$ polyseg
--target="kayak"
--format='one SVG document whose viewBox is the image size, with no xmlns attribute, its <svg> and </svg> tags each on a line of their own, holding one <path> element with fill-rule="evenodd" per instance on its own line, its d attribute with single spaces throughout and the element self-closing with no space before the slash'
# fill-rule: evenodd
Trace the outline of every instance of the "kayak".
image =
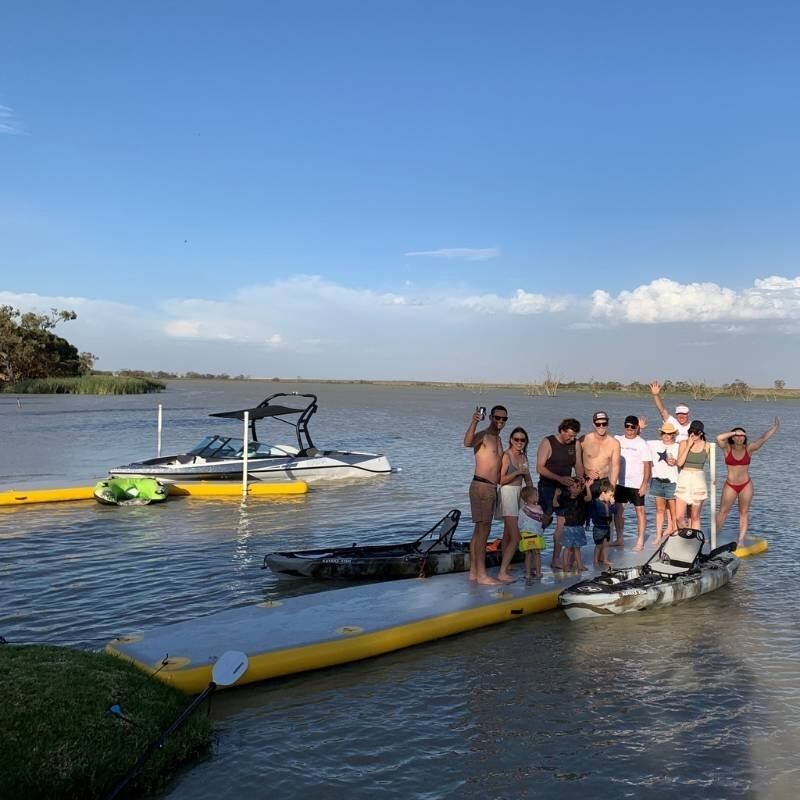
<svg viewBox="0 0 800 800">
<path fill-rule="evenodd" d="M 562 591 L 558 599 L 559 605 L 571 620 L 605 617 L 670 605 L 699 596 L 727 584 L 737 572 L 741 561 L 733 552 L 736 548 L 735 542 L 728 543 L 707 554 L 702 553 L 704 538 L 702 532 L 694 529 L 680 529 L 666 539 L 645 564 L 628 568 L 610 569 L 593 578 L 581 581 Z"/>
<path fill-rule="evenodd" d="M 157 480 L 152 478 L 111 478 L 97 483 L 94 488 L 93 495 L 98 502 L 108 505 L 144 505 L 165 500 L 168 494 L 168 487 Z"/>
<path fill-rule="evenodd" d="M 329 580 L 388 580 L 421 577 L 466 571 L 470 569 L 469 541 L 453 540 L 462 513 L 454 508 L 430 529 L 412 541 L 360 546 L 356 544 L 346 547 L 269 553 L 264 558 L 263 567 L 277 573 L 299 577 Z M 486 568 L 499 566 L 502 555 L 499 539 L 487 543 Z M 515 561 L 524 556 L 517 552 Z"/>
</svg>

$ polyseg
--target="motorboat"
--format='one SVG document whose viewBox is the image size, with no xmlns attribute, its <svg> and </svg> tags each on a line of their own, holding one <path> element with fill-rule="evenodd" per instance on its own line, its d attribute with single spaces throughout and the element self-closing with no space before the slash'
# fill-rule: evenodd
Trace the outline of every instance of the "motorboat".
<svg viewBox="0 0 800 800">
<path fill-rule="evenodd" d="M 386 580 L 412 578 L 470 570 L 470 545 L 468 541 L 455 540 L 454 535 L 462 513 L 457 509 L 453 509 L 433 526 L 412 541 L 369 545 L 360 545 L 299 551 L 268 553 L 264 559 L 264 567 L 276 573 L 298 577 L 332 580 Z M 502 555 L 499 539 L 487 542 L 486 557 L 486 568 L 499 566 Z"/>
<path fill-rule="evenodd" d="M 734 553 L 737 543 L 731 542 L 716 548 L 709 553 L 703 553 L 704 537 L 701 531 L 689 528 L 678 530 L 666 538 L 647 561 L 639 566 L 606 570 L 599 575 L 576 583 L 561 592 L 558 599 L 560 606 L 571 620 L 605 617 L 670 605 L 699 596 L 727 584 L 738 570 L 741 561 Z"/>
<path fill-rule="evenodd" d="M 244 464 L 245 446 L 247 450 L 247 472 L 250 480 L 269 482 L 291 480 L 318 481 L 374 477 L 388 474 L 393 470 L 384 454 L 343 450 L 319 450 L 315 446 L 308 429 L 309 420 L 318 411 L 318 397 L 312 394 L 278 392 L 270 395 L 254 408 L 217 412 L 209 416 L 243 421 L 246 412 L 249 416 L 249 440 L 220 435 L 208 435 L 187 453 L 158 457 L 122 465 L 109 470 L 111 476 L 151 476 L 167 482 L 194 480 L 227 480 L 241 478 Z M 268 444 L 259 440 L 256 425 L 261 420 L 283 423 L 294 429 L 295 444 Z M 287 406 L 281 403 L 301 399 L 300 408 Z"/>
<path fill-rule="evenodd" d="M 111 505 L 144 505 L 165 500 L 168 494 L 168 488 L 158 480 L 146 477 L 131 477 L 127 478 L 111 478 L 97 483 L 93 490 L 93 497 L 102 504 Z"/>
</svg>

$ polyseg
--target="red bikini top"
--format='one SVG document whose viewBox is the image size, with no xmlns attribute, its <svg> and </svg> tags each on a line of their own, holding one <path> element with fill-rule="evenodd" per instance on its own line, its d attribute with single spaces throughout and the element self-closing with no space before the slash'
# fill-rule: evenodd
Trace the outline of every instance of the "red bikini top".
<svg viewBox="0 0 800 800">
<path fill-rule="evenodd" d="M 745 466 L 751 464 L 751 459 L 749 451 L 745 450 L 745 452 L 741 459 L 737 459 L 733 454 L 732 449 L 727 451 L 724 461 L 727 466 Z"/>
</svg>

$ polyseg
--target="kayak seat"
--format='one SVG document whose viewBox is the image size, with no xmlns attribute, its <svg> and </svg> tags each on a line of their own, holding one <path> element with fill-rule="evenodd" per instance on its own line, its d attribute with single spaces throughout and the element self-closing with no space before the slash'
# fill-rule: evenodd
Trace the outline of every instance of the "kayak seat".
<svg viewBox="0 0 800 800">
<path fill-rule="evenodd" d="M 692 529 L 681 529 L 675 533 L 669 536 L 653 555 L 650 561 L 645 565 L 648 571 L 664 577 L 670 577 L 686 573 L 693 569 L 698 561 L 704 542 L 704 537 L 701 531 Z"/>
<path fill-rule="evenodd" d="M 424 554 L 438 552 L 448 552 L 452 547 L 452 540 L 460 519 L 460 511 L 457 509 L 453 509 L 413 543 L 413 547 L 416 552 Z M 435 537 L 433 544 L 427 545 L 423 544 L 425 540 Z"/>
</svg>

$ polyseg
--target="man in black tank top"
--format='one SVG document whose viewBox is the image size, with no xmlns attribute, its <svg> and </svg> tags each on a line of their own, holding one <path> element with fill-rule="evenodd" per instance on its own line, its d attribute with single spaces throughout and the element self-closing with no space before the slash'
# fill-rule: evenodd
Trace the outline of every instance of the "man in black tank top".
<svg viewBox="0 0 800 800">
<path fill-rule="evenodd" d="M 578 479 L 582 480 L 584 475 L 580 446 L 576 440 L 580 430 L 580 422 L 572 417 L 563 420 L 559 426 L 557 434 L 545 437 L 540 444 L 537 453 L 537 471 L 539 475 L 538 489 L 540 505 L 545 513 L 545 519 L 552 519 L 553 507 L 553 497 L 558 486 L 569 487 L 573 481 L 573 469 Z M 561 569 L 560 556 L 561 550 L 560 537 L 564 524 L 564 517 L 557 517 L 557 523 L 554 535 L 554 546 L 551 567 Z"/>
</svg>

